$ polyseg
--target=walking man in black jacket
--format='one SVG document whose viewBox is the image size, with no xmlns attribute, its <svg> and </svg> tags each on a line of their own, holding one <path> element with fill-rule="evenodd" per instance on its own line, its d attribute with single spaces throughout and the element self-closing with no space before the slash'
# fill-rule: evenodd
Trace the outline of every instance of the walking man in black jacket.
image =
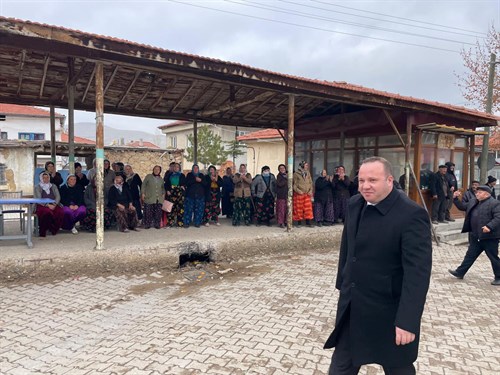
<svg viewBox="0 0 500 375">
<path fill-rule="evenodd" d="M 490 187 L 486 185 L 482 185 L 477 188 L 475 197 L 465 204 L 458 200 L 460 192 L 454 192 L 454 202 L 459 210 L 466 211 L 466 215 L 462 232 L 469 232 L 469 246 L 466 254 L 460 266 L 456 270 L 450 269 L 448 272 L 457 278 L 462 279 L 478 257 L 484 250 L 491 263 L 494 275 L 494 279 L 490 284 L 500 286 L 500 260 L 498 254 L 498 250 L 500 235 L 500 202 L 492 197 Z"/>
</svg>

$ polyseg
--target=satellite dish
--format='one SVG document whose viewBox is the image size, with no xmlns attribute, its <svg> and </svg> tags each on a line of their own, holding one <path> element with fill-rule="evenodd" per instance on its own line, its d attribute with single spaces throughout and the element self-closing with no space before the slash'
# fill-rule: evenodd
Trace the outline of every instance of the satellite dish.
<svg viewBox="0 0 500 375">
<path fill-rule="evenodd" d="M 495 167 L 496 159 L 494 154 L 492 153 L 488 153 L 487 168 L 487 170 L 490 170 L 494 168 Z M 480 169 L 481 167 L 481 154 L 478 158 L 477 163 L 477 165 Z"/>
</svg>

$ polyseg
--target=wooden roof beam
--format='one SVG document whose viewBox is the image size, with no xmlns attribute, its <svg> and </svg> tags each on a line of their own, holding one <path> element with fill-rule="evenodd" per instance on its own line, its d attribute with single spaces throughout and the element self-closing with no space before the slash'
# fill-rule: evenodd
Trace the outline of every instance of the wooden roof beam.
<svg viewBox="0 0 500 375">
<path fill-rule="evenodd" d="M 171 112 L 174 112 L 177 108 L 187 96 L 193 88 L 196 82 L 197 81 L 193 81 L 191 84 L 180 99 L 177 102 L 171 110 Z"/>
<path fill-rule="evenodd" d="M 19 65 L 19 70 L 18 85 L 17 94 L 15 95 L 19 96 L 21 92 L 22 83 L 23 79 L 24 68 L 26 56 L 26 50 L 23 49 L 21 52 L 20 60 Z"/>
<path fill-rule="evenodd" d="M 223 105 L 216 109 L 200 111 L 200 116 L 210 116 L 233 109 L 236 109 L 258 101 L 267 99 L 270 96 L 276 94 L 273 92 L 265 92 L 260 94 L 256 95 L 249 99 L 238 102 L 231 103 Z"/>
<path fill-rule="evenodd" d="M 284 103 L 287 103 L 288 101 L 288 97 L 285 97 L 284 99 L 279 102 L 273 107 L 266 111 L 258 117 L 255 121 L 259 121 L 259 120 L 267 115 L 276 109 Z"/>
<path fill-rule="evenodd" d="M 224 90 L 226 88 L 222 87 L 221 87 L 215 95 L 207 102 L 203 108 L 203 110 L 204 110 L 210 106 L 220 95 Z"/>
<path fill-rule="evenodd" d="M 149 111 L 151 111 L 158 106 L 164 97 L 168 92 L 169 91 L 174 88 L 178 80 L 177 76 L 176 78 L 175 76 L 174 79 L 168 83 L 165 89 L 155 101 L 149 108 Z"/>
<path fill-rule="evenodd" d="M 116 64 L 115 68 L 112 73 L 104 89 L 104 93 L 103 94 L 105 95 L 111 84 L 113 80 L 119 69 L 119 66 L 117 65 Z"/>
<path fill-rule="evenodd" d="M 85 90 L 81 100 L 81 103 L 84 103 L 89 90 L 92 82 L 95 75 L 97 64 L 94 64 L 94 67 L 92 72 L 89 78 L 88 83 Z"/>
<path fill-rule="evenodd" d="M 297 120 L 301 118 L 305 115 L 310 111 L 318 106 L 323 103 L 323 100 L 322 99 L 319 103 L 317 99 L 312 99 L 311 101 L 300 110 L 296 112 L 296 115 L 295 120 Z"/>
<path fill-rule="evenodd" d="M 212 82 L 211 81 L 208 85 L 202 88 L 200 93 L 186 106 L 188 109 L 192 107 L 194 105 L 206 94 L 208 90 L 210 90 L 214 83 Z"/>
<path fill-rule="evenodd" d="M 43 92 L 47 74 L 48 68 L 50 61 L 50 56 L 48 53 L 45 58 L 43 72 L 42 78 L 40 86 L 39 94 L 39 98 L 41 98 L 43 96 Z"/>
<path fill-rule="evenodd" d="M 125 98 L 132 88 L 136 82 L 139 77 L 139 76 L 141 73 L 141 71 L 136 71 L 136 72 L 133 79 L 129 85 L 127 89 L 120 99 L 116 107 L 117 108 L 121 105 Z"/>
<path fill-rule="evenodd" d="M 63 98 L 67 93 L 67 89 L 68 87 L 76 84 L 84 72 L 89 63 L 85 60 L 77 74 L 74 73 L 74 59 L 71 60 L 68 60 L 68 79 L 65 85 L 58 90 L 57 92 L 52 95 L 51 100 L 59 100 Z M 95 73 L 95 68 L 89 80 L 89 83 L 85 92 L 84 99 L 83 97 L 82 102 L 85 100 L 86 93 L 88 92 L 88 88 L 92 80 Z"/>
<path fill-rule="evenodd" d="M 135 111 L 147 96 L 151 90 L 154 85 L 156 81 L 156 77 L 154 76 L 153 76 L 150 83 L 146 89 L 144 93 L 140 99 L 136 104 L 134 107 L 134 109 Z"/>
<path fill-rule="evenodd" d="M 280 94 L 276 93 L 275 94 L 269 97 L 265 100 L 259 105 L 258 105 L 253 109 L 248 112 L 244 117 L 243 115 L 243 119 L 247 119 L 249 117 L 256 111 L 260 108 L 263 107 L 278 95 Z"/>
</svg>

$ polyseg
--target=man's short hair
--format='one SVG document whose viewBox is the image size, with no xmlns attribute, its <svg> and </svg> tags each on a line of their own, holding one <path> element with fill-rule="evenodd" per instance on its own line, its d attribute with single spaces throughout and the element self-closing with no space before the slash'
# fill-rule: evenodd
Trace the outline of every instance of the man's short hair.
<svg viewBox="0 0 500 375">
<path fill-rule="evenodd" d="M 74 166 L 75 169 L 79 167 L 82 167 L 81 163 L 77 162 L 76 163 L 75 161 Z"/>
<path fill-rule="evenodd" d="M 386 176 L 393 176 L 393 172 L 391 163 L 386 159 L 382 157 L 375 156 L 364 159 L 361 164 L 362 165 L 364 164 L 378 162 L 383 164 L 384 170 L 386 174 Z"/>
<path fill-rule="evenodd" d="M 471 185 L 475 183 L 480 184 L 480 182 L 476 180 L 473 180 L 471 183 Z"/>
</svg>

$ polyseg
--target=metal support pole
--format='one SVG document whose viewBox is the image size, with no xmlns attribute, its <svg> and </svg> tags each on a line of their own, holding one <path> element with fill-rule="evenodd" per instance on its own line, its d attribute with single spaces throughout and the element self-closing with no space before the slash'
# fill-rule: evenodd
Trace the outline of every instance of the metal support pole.
<svg viewBox="0 0 500 375">
<path fill-rule="evenodd" d="M 56 165 L 56 148 L 55 121 L 55 108 L 52 104 L 50 107 L 50 135 L 51 155 L 51 161 Z"/>
<path fill-rule="evenodd" d="M 493 91 L 494 79 L 495 74 L 496 56 L 493 52 L 490 56 L 488 83 L 487 95 L 486 106 L 486 113 L 492 114 Z M 483 137 L 483 142 L 481 155 L 480 170 L 480 182 L 485 184 L 487 176 L 488 152 L 489 145 L 490 127 L 486 127 L 483 129 L 487 132 Z"/>
<path fill-rule="evenodd" d="M 75 155 L 74 132 L 74 107 L 75 89 L 74 85 L 69 85 L 68 88 L 68 137 L 69 165 L 69 169 L 71 175 L 75 173 L 74 165 L 75 161 Z"/>
<path fill-rule="evenodd" d="M 293 223 L 293 180 L 294 158 L 294 119 L 295 95 L 289 95 L 288 118 L 288 133 L 287 156 L 288 169 L 287 178 L 288 182 L 287 217 L 287 230 L 289 233 L 292 229 Z"/>
<path fill-rule="evenodd" d="M 193 152 L 194 164 L 198 164 L 198 132 L 197 119 L 195 118 L 193 122 Z"/>
<path fill-rule="evenodd" d="M 104 166 L 104 110 L 103 69 L 103 64 L 99 62 L 96 63 L 95 86 L 95 90 L 96 98 L 95 102 L 96 110 L 96 188 L 96 243 L 95 250 L 104 250 Z"/>
<path fill-rule="evenodd" d="M 344 165 L 345 141 L 345 132 L 343 131 L 341 131 L 340 136 L 340 149 L 339 154 L 340 152 L 339 159 L 339 163 L 340 165 Z M 328 172 L 330 172 L 329 170 Z"/>
</svg>

